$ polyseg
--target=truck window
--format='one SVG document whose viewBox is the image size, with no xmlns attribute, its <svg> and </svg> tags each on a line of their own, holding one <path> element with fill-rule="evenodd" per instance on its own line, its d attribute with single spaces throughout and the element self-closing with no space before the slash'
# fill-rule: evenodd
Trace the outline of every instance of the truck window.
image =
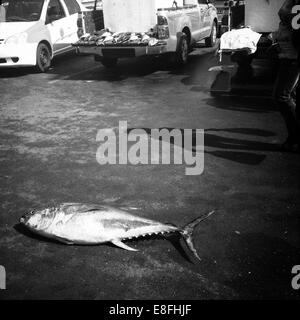
<svg viewBox="0 0 300 320">
<path fill-rule="evenodd" d="M 64 0 L 67 7 L 70 15 L 77 13 L 81 11 L 80 7 L 76 1 L 77 0 Z"/>
</svg>

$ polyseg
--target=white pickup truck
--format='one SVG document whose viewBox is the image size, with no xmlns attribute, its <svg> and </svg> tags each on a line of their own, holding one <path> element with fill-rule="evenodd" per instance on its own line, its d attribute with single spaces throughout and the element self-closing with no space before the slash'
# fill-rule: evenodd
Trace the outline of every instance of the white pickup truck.
<svg viewBox="0 0 300 320">
<path fill-rule="evenodd" d="M 215 7 L 207 0 L 103 0 L 103 13 L 105 29 L 101 31 L 96 31 L 92 34 L 83 35 L 80 40 L 75 45 L 79 53 L 90 54 L 94 54 L 96 61 L 101 61 L 104 66 L 109 67 L 115 66 L 119 58 L 135 57 L 149 55 L 158 55 L 167 54 L 175 64 L 185 64 L 189 53 L 197 42 L 204 40 L 207 46 L 214 46 L 216 41 L 218 24 L 217 11 Z"/>
</svg>

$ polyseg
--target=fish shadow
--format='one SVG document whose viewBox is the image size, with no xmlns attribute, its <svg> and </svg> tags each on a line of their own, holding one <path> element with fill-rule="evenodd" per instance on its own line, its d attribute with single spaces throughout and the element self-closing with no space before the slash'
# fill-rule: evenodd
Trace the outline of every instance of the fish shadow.
<svg viewBox="0 0 300 320">
<path fill-rule="evenodd" d="M 184 259 L 191 263 L 192 261 L 186 252 L 183 248 L 181 241 L 181 236 L 178 234 L 173 234 L 165 236 L 161 235 L 148 235 L 142 238 L 130 239 L 126 240 L 126 243 L 133 243 L 150 240 L 165 240 L 169 241 L 180 254 Z M 13 227 L 16 231 L 21 234 L 32 239 L 42 242 L 50 243 L 54 243 L 63 246 L 67 245 L 55 239 L 49 238 L 44 237 L 31 231 L 20 223 L 13 225 Z M 102 244 L 92 244 L 88 246 L 107 246 L 113 248 L 118 248 L 113 244 L 109 242 Z M 87 246 L 80 244 L 76 244 L 76 246 Z"/>
</svg>

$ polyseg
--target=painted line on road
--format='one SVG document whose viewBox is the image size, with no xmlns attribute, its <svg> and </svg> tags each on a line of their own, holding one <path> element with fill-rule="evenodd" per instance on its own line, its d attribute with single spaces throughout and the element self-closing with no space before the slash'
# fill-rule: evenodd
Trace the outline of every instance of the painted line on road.
<svg viewBox="0 0 300 320">
<path fill-rule="evenodd" d="M 66 80 L 79 75 L 83 74 L 96 68 L 98 66 L 94 66 L 92 67 L 91 67 L 82 71 L 70 74 L 66 76 L 62 77 L 58 79 L 52 80 L 47 83 L 52 84 L 62 80 Z"/>
</svg>

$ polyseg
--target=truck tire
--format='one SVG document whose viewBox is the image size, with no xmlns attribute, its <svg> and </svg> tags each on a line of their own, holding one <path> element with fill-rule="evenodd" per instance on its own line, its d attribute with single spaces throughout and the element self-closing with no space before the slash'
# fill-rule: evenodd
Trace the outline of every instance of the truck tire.
<svg viewBox="0 0 300 320">
<path fill-rule="evenodd" d="M 208 47 L 212 47 L 214 46 L 216 42 L 218 30 L 217 32 L 217 25 L 215 21 L 212 26 L 210 36 L 207 38 L 205 38 L 205 45 Z"/>
<path fill-rule="evenodd" d="M 51 52 L 48 46 L 44 43 L 40 43 L 37 48 L 36 60 L 36 64 L 35 68 L 37 72 L 42 73 L 46 72 L 49 70 L 51 63 Z"/>
<path fill-rule="evenodd" d="M 177 49 L 175 53 L 171 56 L 171 63 L 176 65 L 177 66 L 182 66 L 186 64 L 188 59 L 189 47 L 187 38 L 186 34 L 182 33 L 179 38 L 178 40 Z"/>
<path fill-rule="evenodd" d="M 106 67 L 107 68 L 113 68 L 117 65 L 118 59 L 116 58 L 106 58 L 102 57 L 100 61 L 101 61 L 102 65 Z"/>
</svg>

